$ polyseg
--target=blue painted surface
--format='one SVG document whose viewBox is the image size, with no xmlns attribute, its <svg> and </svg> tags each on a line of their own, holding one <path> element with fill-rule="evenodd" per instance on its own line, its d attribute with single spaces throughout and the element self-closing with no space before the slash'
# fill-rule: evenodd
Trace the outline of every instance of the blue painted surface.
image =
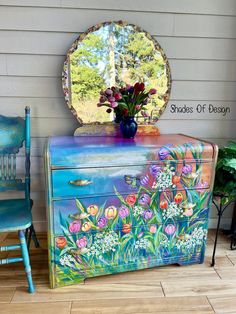
<svg viewBox="0 0 236 314">
<path fill-rule="evenodd" d="M 109 137 L 98 137 L 94 136 L 86 137 L 53 137 L 49 139 L 49 144 L 50 162 L 52 167 L 61 167 L 65 168 L 80 167 L 92 167 L 113 166 L 126 165 L 130 164 L 134 165 L 147 163 L 148 161 L 152 162 L 158 159 L 157 152 L 161 147 L 166 146 L 173 155 L 178 155 L 178 146 L 185 151 L 181 159 L 189 158 L 185 153 L 188 147 L 187 143 L 191 143 L 193 151 L 200 153 L 205 142 L 182 135 L 175 135 L 169 134 L 155 137 L 151 136 L 135 137 L 135 139 L 129 139 Z M 213 149 L 211 145 L 206 145 L 204 153 L 200 158 L 211 160 L 213 156 Z"/>
<path fill-rule="evenodd" d="M 27 208 L 27 204 L 25 199 L 13 199 L 11 200 L 0 200 L 0 232 L 16 231 L 20 229 L 24 229 L 28 228 L 31 224 L 32 222 L 31 211 Z"/>
<path fill-rule="evenodd" d="M 133 140 L 110 137 L 58 137 L 49 139 L 45 156 L 47 169 L 49 224 L 49 262 L 51 287 L 55 287 L 83 281 L 86 278 L 101 275 L 175 263 L 183 264 L 199 263 L 203 262 L 207 233 L 209 211 L 216 149 L 209 143 L 181 135 L 162 135 L 158 137 L 150 136 L 137 137 Z"/>
<path fill-rule="evenodd" d="M 26 274 L 28 283 L 28 289 L 29 293 L 34 293 L 35 291 L 34 285 L 32 279 L 31 268 L 30 263 L 28 250 L 25 237 L 24 231 L 20 230 L 19 230 L 18 234 L 20 242 L 22 252 L 22 256 L 24 264 Z"/>
<path fill-rule="evenodd" d="M 25 120 L 19 117 L 7 117 L 0 115 L 0 139 L 1 137 L 0 146 L 0 154 L 13 154 L 18 152 L 20 147 L 22 147 L 23 143 L 25 139 Z"/>
<path fill-rule="evenodd" d="M 21 248 L 22 257 L 11 258 L 0 260 L 0 264 L 5 264 L 22 261 L 24 262 L 30 294 L 34 292 L 34 288 L 32 280 L 29 256 L 24 231 L 32 225 L 32 221 L 31 210 L 32 202 L 30 199 L 30 111 L 27 106 L 25 109 L 25 120 L 21 118 L 12 118 L 0 116 L 0 135 L 1 139 L 0 146 L 0 191 L 16 190 L 20 191 L 25 190 L 25 199 L 16 199 L 0 200 L 0 232 L 5 232 L 18 231 L 20 245 L 5 246 L 0 249 L 1 250 L 7 251 Z M 16 177 L 16 155 L 22 146 L 25 140 L 25 182 L 24 182 Z"/>
<path fill-rule="evenodd" d="M 52 177 L 53 183 L 53 193 L 54 197 L 83 196 L 96 194 L 103 193 L 114 193 L 114 186 L 119 187 L 119 192 L 136 191 L 138 188 L 138 186 L 134 187 L 127 185 L 125 181 L 125 175 L 139 176 L 143 168 L 140 166 L 126 168 L 122 167 L 112 168 L 96 168 L 65 170 L 57 170 L 53 171 Z M 74 181 L 79 179 L 84 180 L 88 180 L 92 183 L 84 186 L 77 186 L 70 183 Z"/>
</svg>

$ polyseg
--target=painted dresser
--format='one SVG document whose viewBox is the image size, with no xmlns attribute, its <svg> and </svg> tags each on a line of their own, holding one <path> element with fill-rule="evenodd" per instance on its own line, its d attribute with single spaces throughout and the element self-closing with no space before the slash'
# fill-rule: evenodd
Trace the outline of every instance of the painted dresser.
<svg viewBox="0 0 236 314">
<path fill-rule="evenodd" d="M 203 262 L 207 235 L 208 219 L 217 148 L 209 143 L 182 135 L 163 135 L 159 136 L 141 136 L 131 140 L 115 137 L 53 137 L 49 139 L 45 154 L 47 181 L 49 253 L 50 284 L 52 288 L 82 282 L 85 278 L 175 263 L 182 265 Z"/>
</svg>

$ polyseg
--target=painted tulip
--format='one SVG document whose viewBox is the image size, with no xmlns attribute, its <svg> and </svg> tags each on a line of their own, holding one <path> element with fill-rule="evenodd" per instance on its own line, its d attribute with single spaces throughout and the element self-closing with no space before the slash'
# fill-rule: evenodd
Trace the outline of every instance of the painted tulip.
<svg viewBox="0 0 236 314">
<path fill-rule="evenodd" d="M 122 219 L 127 218 L 125 217 L 129 216 L 130 213 L 129 208 L 124 205 L 123 205 L 119 208 L 118 213 L 121 218 Z"/>
<path fill-rule="evenodd" d="M 168 207 L 168 202 L 166 200 L 162 200 L 160 203 L 159 207 L 162 209 L 167 209 Z"/>
<path fill-rule="evenodd" d="M 126 108 L 124 109 L 123 110 L 123 114 L 124 116 L 128 116 L 129 112 L 130 111 Z"/>
<path fill-rule="evenodd" d="M 144 83 L 142 81 L 141 83 L 137 82 L 138 83 L 135 83 L 134 87 L 135 93 L 137 93 L 141 91 L 144 91 L 145 87 Z"/>
<path fill-rule="evenodd" d="M 143 217 L 145 220 L 149 220 L 153 217 L 153 213 L 151 209 L 148 209 L 143 212 Z"/>
<path fill-rule="evenodd" d="M 149 175 L 144 175 L 146 176 L 142 176 L 140 179 L 140 181 L 141 185 L 146 186 L 149 184 Z"/>
<path fill-rule="evenodd" d="M 122 232 L 128 234 L 126 233 L 130 233 L 132 229 L 132 224 L 130 223 L 126 223 L 128 224 L 123 224 L 122 228 Z"/>
<path fill-rule="evenodd" d="M 110 96 L 114 93 L 113 92 L 111 89 L 107 88 L 105 92 L 106 95 Z"/>
<path fill-rule="evenodd" d="M 102 95 L 99 100 L 99 101 L 101 104 L 105 102 L 106 100 L 107 102 L 107 98 L 106 97 Z"/>
<path fill-rule="evenodd" d="M 118 107 L 118 103 L 117 102 L 113 102 L 109 105 L 113 108 L 114 108 Z"/>
<path fill-rule="evenodd" d="M 140 204 L 145 206 L 149 204 L 150 204 L 151 200 L 151 199 L 149 195 L 144 193 L 143 195 L 142 193 L 138 201 L 139 203 Z"/>
<path fill-rule="evenodd" d="M 79 248 L 83 248 L 87 246 L 87 239 L 84 235 L 84 237 L 79 238 L 76 242 L 77 247 Z"/>
<path fill-rule="evenodd" d="M 149 228 L 150 233 L 154 233 L 152 234 L 156 233 L 157 229 L 157 226 L 155 225 L 151 225 Z"/>
<path fill-rule="evenodd" d="M 80 220 L 76 220 L 72 222 L 71 222 L 69 226 L 69 231 L 72 233 L 76 233 L 80 231 L 81 227 L 81 222 Z"/>
<path fill-rule="evenodd" d="M 88 213 L 92 216 L 95 216 L 98 212 L 98 206 L 96 205 L 90 205 L 87 209 Z"/>
<path fill-rule="evenodd" d="M 100 228 L 102 228 L 106 227 L 108 221 L 106 217 L 100 217 L 97 222 L 97 226 Z"/>
<path fill-rule="evenodd" d="M 134 91 L 134 87 L 133 86 L 129 86 L 129 88 L 127 88 L 127 90 L 129 93 L 133 93 Z"/>
<path fill-rule="evenodd" d="M 163 160 L 167 158 L 167 156 L 168 158 L 170 154 L 169 150 L 163 147 L 158 151 L 158 155 L 161 161 L 162 160 Z"/>
<path fill-rule="evenodd" d="M 176 194 L 174 198 L 174 202 L 178 204 L 182 202 L 183 200 L 183 194 L 179 192 L 179 193 Z"/>
<path fill-rule="evenodd" d="M 121 93 L 115 93 L 114 96 L 115 100 L 121 100 L 122 98 L 122 97 Z"/>
<path fill-rule="evenodd" d="M 182 169 L 182 173 L 186 175 L 192 172 L 192 166 L 190 165 L 185 165 Z"/>
<path fill-rule="evenodd" d="M 139 104 L 135 106 L 135 110 L 140 110 L 141 109 L 141 105 Z"/>
<path fill-rule="evenodd" d="M 150 172 L 155 178 L 160 171 L 161 171 L 161 167 L 156 165 L 151 165 L 149 171 L 150 169 Z"/>
<path fill-rule="evenodd" d="M 115 100 L 115 97 L 111 96 L 109 98 L 108 96 L 108 101 L 111 103 L 115 102 L 116 98 Z"/>
<path fill-rule="evenodd" d="M 152 95 L 157 93 L 157 90 L 155 88 L 151 88 L 149 91 L 149 94 Z"/>
<path fill-rule="evenodd" d="M 180 182 L 181 178 L 180 176 L 174 175 L 172 178 L 172 183 L 176 185 L 177 184 Z"/>
<path fill-rule="evenodd" d="M 128 204 L 131 206 L 135 204 L 136 200 L 136 195 L 134 194 L 129 194 L 126 198 L 127 205 Z"/>
<path fill-rule="evenodd" d="M 87 222 L 83 223 L 82 227 L 82 231 L 87 232 L 91 229 L 91 223 L 90 222 Z"/>
<path fill-rule="evenodd" d="M 66 238 L 61 236 L 62 237 L 57 237 L 56 240 L 56 245 L 59 249 L 63 249 L 67 244 L 67 242 Z"/>
<path fill-rule="evenodd" d="M 173 235 L 175 233 L 176 229 L 175 225 L 171 224 L 168 224 L 165 228 L 164 230 L 166 234 L 171 235 Z"/>
<path fill-rule="evenodd" d="M 117 208 L 114 206 L 110 206 L 106 208 L 105 211 L 105 217 L 108 219 L 114 219 L 117 215 Z"/>
</svg>

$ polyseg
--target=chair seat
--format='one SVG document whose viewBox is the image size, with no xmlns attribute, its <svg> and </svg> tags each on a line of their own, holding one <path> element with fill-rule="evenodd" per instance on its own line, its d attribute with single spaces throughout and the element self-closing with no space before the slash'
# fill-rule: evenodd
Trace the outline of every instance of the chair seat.
<svg viewBox="0 0 236 314">
<path fill-rule="evenodd" d="M 27 207 L 26 200 L 24 199 L 10 199 L 8 200 L 0 200 L 0 232 L 7 232 L 12 231 L 23 230 L 31 226 L 32 222 L 32 217 L 31 212 Z"/>
</svg>

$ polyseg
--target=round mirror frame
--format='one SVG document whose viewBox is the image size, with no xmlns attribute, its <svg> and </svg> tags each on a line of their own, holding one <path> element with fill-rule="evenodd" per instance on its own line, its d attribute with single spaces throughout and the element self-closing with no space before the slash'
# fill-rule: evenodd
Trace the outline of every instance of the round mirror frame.
<svg viewBox="0 0 236 314">
<path fill-rule="evenodd" d="M 166 65 L 167 87 L 166 93 L 163 95 L 164 103 L 162 107 L 159 112 L 159 117 L 161 116 L 166 108 L 168 102 L 170 97 L 171 89 L 171 85 L 172 81 L 170 68 L 168 60 L 162 48 L 158 42 L 147 32 L 138 26 L 127 22 L 121 21 L 110 21 L 106 22 L 100 23 L 91 27 L 85 32 L 79 35 L 77 39 L 73 43 L 71 47 L 67 52 L 65 62 L 64 60 L 62 75 L 62 85 L 66 103 L 72 113 L 77 119 L 81 126 L 85 124 L 79 116 L 71 101 L 70 88 L 70 77 L 69 73 L 70 63 L 69 65 L 70 56 L 77 48 L 80 42 L 81 42 L 85 39 L 87 35 L 98 30 L 103 27 L 109 25 L 113 23 L 117 24 L 121 26 L 129 26 L 133 27 L 136 32 L 141 32 L 145 34 L 147 38 L 153 42 L 155 49 L 159 51 Z M 99 124 L 96 122 L 92 123 L 85 123 L 88 125 Z M 104 122 L 103 124 L 111 124 L 111 122 Z M 155 88 L 155 86 L 152 87 Z"/>
</svg>

